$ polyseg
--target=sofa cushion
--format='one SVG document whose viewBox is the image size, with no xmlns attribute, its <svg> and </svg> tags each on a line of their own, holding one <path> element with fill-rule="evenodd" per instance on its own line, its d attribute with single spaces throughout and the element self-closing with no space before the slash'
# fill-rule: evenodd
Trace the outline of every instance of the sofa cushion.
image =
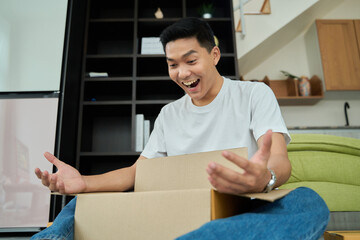
<svg viewBox="0 0 360 240">
<path fill-rule="evenodd" d="M 292 141 L 288 147 L 289 156 L 292 166 L 292 174 L 288 181 L 280 188 L 293 188 L 303 186 L 308 187 L 316 191 L 325 201 L 331 211 L 360 211 L 360 140 L 351 138 L 341 137 L 331 135 L 311 134 L 292 134 Z"/>
</svg>

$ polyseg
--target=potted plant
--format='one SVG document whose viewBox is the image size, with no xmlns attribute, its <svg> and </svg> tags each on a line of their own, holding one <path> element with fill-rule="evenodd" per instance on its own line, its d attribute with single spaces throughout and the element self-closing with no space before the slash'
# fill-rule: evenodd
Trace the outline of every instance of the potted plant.
<svg viewBox="0 0 360 240">
<path fill-rule="evenodd" d="M 211 3 L 203 3 L 199 8 L 198 10 L 200 14 L 203 18 L 211 18 L 213 13 L 214 13 L 215 9 L 213 4 Z"/>
</svg>

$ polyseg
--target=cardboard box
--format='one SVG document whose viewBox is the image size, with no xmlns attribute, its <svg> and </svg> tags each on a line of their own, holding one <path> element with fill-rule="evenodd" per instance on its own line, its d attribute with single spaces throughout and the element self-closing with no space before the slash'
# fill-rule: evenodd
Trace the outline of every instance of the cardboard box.
<svg viewBox="0 0 360 240">
<path fill-rule="evenodd" d="M 356 231 L 326 231 L 324 234 L 324 240 L 360 240 L 360 230 Z"/>
<path fill-rule="evenodd" d="M 206 167 L 210 161 L 217 162 L 227 167 L 241 171 L 237 166 L 221 156 L 221 151 L 210 152 L 137 161 L 137 164 L 134 193 L 94 193 L 78 195 L 75 217 L 75 239 L 158 239 L 173 239 L 197 228 L 211 220 L 232 216 L 247 211 L 248 204 L 251 198 L 257 198 L 269 201 L 273 201 L 287 194 L 290 190 L 279 190 L 268 193 L 248 194 L 237 196 L 219 193 L 213 189 L 207 178 Z M 229 150 L 246 158 L 247 150 L 243 148 Z"/>
</svg>

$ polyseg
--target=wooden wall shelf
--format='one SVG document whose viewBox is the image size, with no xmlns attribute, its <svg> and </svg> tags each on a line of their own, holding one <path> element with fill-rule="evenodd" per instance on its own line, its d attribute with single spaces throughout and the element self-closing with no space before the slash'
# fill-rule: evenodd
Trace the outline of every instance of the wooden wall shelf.
<svg viewBox="0 0 360 240">
<path fill-rule="evenodd" d="M 316 104 L 319 100 L 323 99 L 323 93 L 322 82 L 318 76 L 314 75 L 310 80 L 311 92 L 310 96 L 302 96 L 299 94 L 298 79 L 289 78 L 281 80 L 270 80 L 266 75 L 263 80 L 259 80 L 259 82 L 262 82 L 268 85 L 273 91 L 278 101 L 279 105 L 283 106 L 296 105 L 312 105 Z M 240 79 L 243 80 L 243 78 Z"/>
</svg>

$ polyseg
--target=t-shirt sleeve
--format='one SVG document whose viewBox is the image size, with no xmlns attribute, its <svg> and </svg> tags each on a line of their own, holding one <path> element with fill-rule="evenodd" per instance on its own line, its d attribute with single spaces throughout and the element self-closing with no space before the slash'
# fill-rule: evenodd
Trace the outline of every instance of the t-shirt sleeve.
<svg viewBox="0 0 360 240">
<path fill-rule="evenodd" d="M 164 139 L 164 134 L 162 120 L 162 110 L 155 121 L 154 128 L 144 149 L 141 155 L 147 158 L 154 158 L 163 157 L 167 156 L 166 145 Z"/>
<path fill-rule="evenodd" d="M 252 130 L 254 137 L 256 141 L 270 129 L 274 132 L 284 133 L 283 134 L 285 138 L 286 144 L 289 144 L 291 140 L 290 135 L 288 131 L 284 121 L 276 98 L 272 90 L 266 85 L 262 83 L 258 83 L 253 89 L 251 96 L 251 118 L 250 129 Z"/>
</svg>

